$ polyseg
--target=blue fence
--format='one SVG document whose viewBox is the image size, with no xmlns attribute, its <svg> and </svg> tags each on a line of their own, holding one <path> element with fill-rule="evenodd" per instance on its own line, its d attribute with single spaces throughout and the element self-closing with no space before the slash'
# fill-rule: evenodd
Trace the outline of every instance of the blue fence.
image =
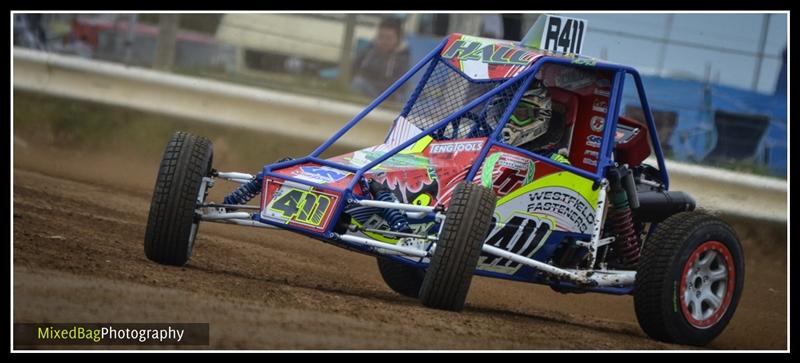
<svg viewBox="0 0 800 363">
<path fill-rule="evenodd" d="M 772 174 L 785 177 L 787 166 L 787 99 L 785 94 L 770 95 L 719 85 L 707 85 L 699 81 L 662 78 L 653 76 L 643 76 L 643 81 L 651 107 L 656 112 L 672 113 L 674 120 L 674 128 L 662 142 L 671 149 L 671 159 L 702 163 L 712 163 L 714 158 L 729 155 L 728 159 L 745 159 L 767 167 Z M 624 110 L 638 107 L 638 99 L 634 87 L 626 85 L 623 97 Z M 741 145 L 753 145 L 745 150 L 741 150 Z M 739 145 L 739 151 L 730 149 Z"/>
</svg>

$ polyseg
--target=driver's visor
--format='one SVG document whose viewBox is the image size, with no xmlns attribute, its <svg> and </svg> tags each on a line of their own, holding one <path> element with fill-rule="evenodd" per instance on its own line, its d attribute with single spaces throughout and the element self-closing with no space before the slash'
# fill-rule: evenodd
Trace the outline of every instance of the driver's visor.
<svg viewBox="0 0 800 363">
<path fill-rule="evenodd" d="M 524 126 L 529 124 L 534 121 L 535 112 L 534 111 L 534 105 L 528 102 L 523 99 L 519 102 L 517 106 L 514 110 L 510 119 L 515 125 L 520 126 Z"/>
</svg>

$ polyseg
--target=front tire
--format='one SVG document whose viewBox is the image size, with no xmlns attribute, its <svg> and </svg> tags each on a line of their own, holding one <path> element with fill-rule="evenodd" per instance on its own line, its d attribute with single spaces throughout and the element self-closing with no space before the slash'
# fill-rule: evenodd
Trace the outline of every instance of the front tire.
<svg viewBox="0 0 800 363">
<path fill-rule="evenodd" d="M 744 277 L 744 257 L 741 245 L 735 233 L 727 223 L 709 214 L 695 211 L 678 213 L 659 223 L 653 235 L 645 242 L 635 284 L 634 301 L 637 318 L 642 329 L 652 338 L 666 342 L 700 346 L 708 344 L 722 332 L 734 314 L 743 289 Z"/>
<path fill-rule="evenodd" d="M 419 295 L 422 303 L 426 306 L 438 309 L 454 311 L 462 310 L 470 287 L 472 278 L 479 259 L 484 241 L 489 231 L 491 220 L 495 207 L 496 199 L 492 191 L 477 184 L 469 183 L 461 183 L 455 188 L 437 244 L 424 278 Z"/>
<path fill-rule="evenodd" d="M 162 158 L 151 203 L 144 243 L 144 248 L 147 258 L 160 264 L 178 266 L 185 265 L 190 258 L 199 226 L 199 220 L 194 213 L 199 199 L 202 203 L 208 190 L 202 190 L 203 178 L 210 175 L 213 156 L 213 148 L 210 140 L 184 132 L 176 132 L 168 143 Z"/>
</svg>

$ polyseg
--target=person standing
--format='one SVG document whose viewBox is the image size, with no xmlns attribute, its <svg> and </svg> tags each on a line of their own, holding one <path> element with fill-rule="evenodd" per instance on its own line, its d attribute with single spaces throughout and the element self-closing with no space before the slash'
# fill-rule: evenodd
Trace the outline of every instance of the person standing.
<svg viewBox="0 0 800 363">
<path fill-rule="evenodd" d="M 393 17 L 387 17 L 382 19 L 378 27 L 375 39 L 372 44 L 358 54 L 353 65 L 353 77 L 350 83 L 352 88 L 369 97 L 376 97 L 383 92 L 408 70 L 410 54 L 407 44 L 404 39 L 401 19 Z M 400 101 L 404 100 L 405 93 L 402 88 L 392 96 L 393 100 Z"/>
</svg>

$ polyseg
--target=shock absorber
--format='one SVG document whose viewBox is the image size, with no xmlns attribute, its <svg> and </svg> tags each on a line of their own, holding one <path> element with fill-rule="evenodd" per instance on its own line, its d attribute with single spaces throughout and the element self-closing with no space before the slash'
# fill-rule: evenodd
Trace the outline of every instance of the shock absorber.
<svg viewBox="0 0 800 363">
<path fill-rule="evenodd" d="M 224 204 L 245 204 L 260 193 L 263 185 L 262 176 L 260 172 L 255 178 L 247 183 L 241 185 L 236 189 L 224 198 Z M 281 163 L 286 161 L 295 160 L 291 157 L 286 157 L 276 161 L 276 163 Z"/>
<path fill-rule="evenodd" d="M 410 233 L 412 231 L 404 214 L 396 209 L 385 208 L 383 211 L 383 217 L 393 231 Z M 369 182 L 369 187 L 374 199 L 386 202 L 397 202 L 389 189 L 383 185 L 373 180 Z"/>
<path fill-rule="evenodd" d="M 263 184 L 262 180 L 259 176 L 255 176 L 257 177 L 247 183 L 241 185 L 223 199 L 225 204 L 246 204 L 250 200 L 260 193 Z"/>
<path fill-rule="evenodd" d="M 627 193 L 622 184 L 622 179 L 628 176 L 629 170 L 613 168 L 609 170 L 608 177 L 610 184 L 610 196 L 612 207 L 609 213 L 609 224 L 615 236 L 612 246 L 615 252 L 614 256 L 618 258 L 623 265 L 627 267 L 634 267 L 638 264 L 640 252 L 638 242 L 633 223 L 632 212 Z"/>
</svg>

